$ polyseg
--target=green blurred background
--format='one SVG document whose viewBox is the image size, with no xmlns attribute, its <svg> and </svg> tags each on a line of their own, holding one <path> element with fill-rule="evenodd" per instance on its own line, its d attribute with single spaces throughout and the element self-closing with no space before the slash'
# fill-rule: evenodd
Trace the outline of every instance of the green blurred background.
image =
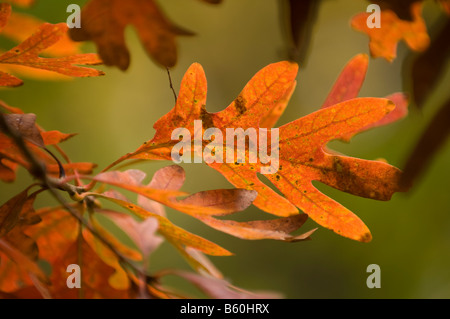
<svg viewBox="0 0 450 319">
<path fill-rule="evenodd" d="M 450 200 L 449 195 L 450 169 L 450 146 L 447 142 L 428 168 L 426 173 L 408 194 L 396 194 L 391 201 L 381 202 L 360 198 L 316 184 L 321 190 L 360 216 L 372 232 L 373 241 L 365 244 L 346 239 L 320 227 L 311 241 L 295 243 L 268 241 L 244 241 L 208 228 L 199 222 L 176 211 L 168 211 L 168 216 L 175 224 L 218 243 L 236 254 L 230 257 L 212 257 L 213 261 L 232 283 L 246 289 L 279 291 L 287 298 L 450 298 Z M 144 51 L 133 29 L 129 28 L 126 34 L 132 58 L 130 69 L 123 73 L 114 68 L 99 67 L 106 72 L 106 77 L 57 82 L 26 80 L 22 87 L 1 90 L 0 98 L 9 104 L 37 114 L 39 124 L 48 129 L 80 134 L 62 145 L 73 161 L 89 161 L 97 163 L 101 169 L 127 152 L 133 151 L 154 134 L 153 123 L 173 107 L 173 97 L 169 87 L 166 70 L 155 65 Z M 204 67 L 208 81 L 207 111 L 214 112 L 222 110 L 236 97 L 249 79 L 260 69 L 270 63 L 285 59 L 287 55 L 286 34 L 279 4 L 277 0 L 224 0 L 221 5 L 213 6 L 200 1 L 166 0 L 159 2 L 169 18 L 177 24 L 195 32 L 195 37 L 178 37 L 179 61 L 170 73 L 177 92 L 183 74 L 192 62 L 199 62 Z M 322 103 L 343 66 L 357 53 L 368 53 L 368 37 L 351 29 L 350 20 L 353 15 L 366 10 L 368 2 L 349 0 L 329 0 L 322 2 L 311 40 L 306 64 L 300 66 L 297 88 L 279 124 L 284 124 L 316 110 Z M 439 86 L 421 112 L 412 105 L 408 117 L 397 123 L 356 136 L 351 143 L 332 142 L 328 146 L 345 154 L 366 159 L 384 158 L 397 167 L 402 167 L 421 133 L 437 109 L 448 97 L 449 65 Z M 402 41 L 398 47 L 398 57 L 392 64 L 382 59 L 371 59 L 365 83 L 359 96 L 381 97 L 402 90 L 402 63 L 409 50 Z M 220 174 L 203 164 L 183 164 L 187 175 L 183 190 L 188 192 L 233 187 Z M 74 2 L 83 5 L 85 1 L 39 0 L 32 9 L 24 10 L 50 22 L 65 22 L 67 5 Z M 188 269 L 187 265 L 170 245 L 164 243 L 152 256 L 151 269 L 177 268 Z M 0 200 L 1 204 L 31 182 L 27 174 L 22 169 L 15 184 L 0 184 Z M 381 289 L 369 289 L 366 285 L 368 264 L 378 264 L 381 269 Z M 434 22 L 440 10 L 434 2 L 427 1 L 424 13 L 428 26 Z M 159 168 L 172 163 L 168 162 L 149 162 L 135 166 L 151 175 Z M 239 214 L 247 219 L 268 218 L 267 214 L 253 207 Z M 310 219 L 302 229 L 302 232 L 318 226 Z M 38 201 L 41 206 L 55 204 L 52 199 L 45 198 Z M 85 52 L 94 52 L 95 46 L 89 43 L 84 46 Z M 169 284 L 187 288 L 186 284 L 168 279 Z"/>
</svg>

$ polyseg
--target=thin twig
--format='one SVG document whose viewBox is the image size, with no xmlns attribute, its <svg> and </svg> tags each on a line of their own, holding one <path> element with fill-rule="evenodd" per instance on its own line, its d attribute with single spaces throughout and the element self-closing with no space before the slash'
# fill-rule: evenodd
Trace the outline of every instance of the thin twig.
<svg viewBox="0 0 450 319">
<path fill-rule="evenodd" d="M 172 90 L 175 100 L 175 104 L 177 101 L 177 96 L 173 86 L 171 77 L 170 70 L 167 66 L 166 68 L 169 80 L 170 89 Z"/>
</svg>

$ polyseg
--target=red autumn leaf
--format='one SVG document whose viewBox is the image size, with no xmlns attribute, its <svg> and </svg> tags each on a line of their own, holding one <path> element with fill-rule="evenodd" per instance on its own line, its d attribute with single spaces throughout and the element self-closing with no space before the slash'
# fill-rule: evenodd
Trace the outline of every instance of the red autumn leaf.
<svg viewBox="0 0 450 319">
<path fill-rule="evenodd" d="M 130 62 L 130 55 L 125 42 L 124 30 L 128 25 L 132 25 L 136 30 L 146 51 L 157 63 L 167 67 L 171 67 L 175 65 L 177 57 L 175 39 L 176 35 L 192 35 L 192 33 L 181 28 L 170 22 L 164 15 L 154 0 L 130 0 L 126 1 L 116 0 L 90 0 L 83 8 L 81 14 L 83 18 L 83 28 L 71 29 L 69 33 L 72 39 L 76 41 L 84 41 L 91 40 L 95 42 L 97 46 L 99 54 L 106 65 L 113 65 L 118 67 L 122 70 L 126 70 L 129 66 Z"/>
<path fill-rule="evenodd" d="M 398 183 L 401 173 L 397 168 L 382 162 L 365 160 L 328 153 L 324 147 L 328 141 L 360 131 L 361 129 L 379 121 L 395 108 L 393 103 L 387 99 L 377 98 L 356 98 L 318 111 L 283 126 L 279 128 L 279 169 L 277 173 L 266 175 L 285 197 L 279 195 L 259 180 L 257 174 L 265 165 L 259 162 L 254 164 L 248 163 L 248 153 L 245 163 L 218 163 L 214 162 L 207 164 L 220 172 L 236 187 L 257 190 L 258 196 L 253 203 L 263 210 L 273 214 L 286 217 L 297 214 L 297 207 L 321 225 L 349 238 L 362 241 L 370 241 L 371 235 L 368 229 L 360 219 L 350 211 L 316 189 L 311 182 L 316 180 L 343 191 L 360 196 L 380 200 L 389 200 L 394 192 L 403 190 Z M 192 138 L 195 134 L 194 120 L 202 120 L 203 130 L 213 127 L 218 128 L 225 137 L 225 128 L 257 128 L 261 120 L 291 92 L 297 73 L 298 65 L 288 62 L 282 62 L 268 65 L 254 76 L 235 100 L 223 111 L 211 114 L 205 110 L 206 98 L 206 80 L 203 70 L 199 64 L 192 64 L 183 79 L 177 102 L 172 110 L 155 123 L 156 134 L 153 139 L 147 142 L 135 151 L 119 159 L 115 164 L 127 159 L 163 159 L 170 160 L 172 147 L 179 142 L 171 139 L 172 130 L 180 127 L 188 129 Z M 226 145 L 222 146 L 215 152 L 226 150 Z M 270 142 L 265 151 L 272 148 Z"/>
<path fill-rule="evenodd" d="M 68 31 L 68 27 L 66 23 L 53 24 L 45 23 L 39 27 L 37 31 L 17 46 L 6 52 L 0 55 L 0 64 L 9 65 L 17 65 L 55 72 L 64 75 L 74 77 L 80 77 L 99 76 L 104 74 L 103 72 L 95 69 L 77 66 L 78 65 L 97 65 L 101 63 L 96 54 L 80 54 L 55 58 L 45 58 L 39 57 L 40 53 L 58 42 Z M 7 73 L 0 72 L 0 86 L 17 86 L 23 84 L 21 80 Z M 11 8 L 9 4 L 2 3 L 0 6 L 0 27 L 4 28 L 11 13 Z"/>
<path fill-rule="evenodd" d="M 348 62 L 339 76 L 321 108 L 326 108 L 338 103 L 355 98 L 358 96 L 359 91 L 363 84 L 368 66 L 368 57 L 364 54 L 357 55 Z M 408 100 L 405 94 L 401 93 L 395 93 L 385 97 L 395 103 L 395 109 L 389 113 L 380 120 L 360 129 L 359 131 L 341 137 L 340 139 L 347 142 L 356 134 L 372 128 L 389 124 L 398 120 L 404 117 L 408 114 Z"/>
<path fill-rule="evenodd" d="M 371 54 L 374 58 L 378 57 L 382 57 L 389 61 L 393 61 L 396 56 L 397 41 L 404 40 L 411 50 L 416 51 L 423 51 L 428 47 L 430 40 L 427 31 L 426 25 L 421 15 L 422 7 L 422 3 L 419 1 L 411 4 L 410 10 L 413 21 L 401 20 L 394 11 L 388 10 L 382 10 L 380 14 L 380 28 L 369 28 L 367 24 L 367 20 L 371 13 L 360 13 L 352 18 L 352 27 L 357 30 L 367 34 L 370 38 L 370 50 Z"/>
</svg>

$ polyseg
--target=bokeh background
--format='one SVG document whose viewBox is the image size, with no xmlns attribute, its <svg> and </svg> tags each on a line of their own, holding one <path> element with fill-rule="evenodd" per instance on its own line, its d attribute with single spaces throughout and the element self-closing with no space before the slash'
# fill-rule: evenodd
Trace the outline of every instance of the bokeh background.
<svg viewBox="0 0 450 319">
<path fill-rule="evenodd" d="M 370 243 L 355 242 L 320 227 L 311 241 L 295 243 L 241 240 L 208 228 L 199 222 L 178 212 L 169 210 L 167 215 L 175 224 L 218 243 L 233 252 L 235 256 L 210 258 L 233 284 L 250 290 L 271 290 L 280 292 L 287 298 L 450 298 L 450 198 L 449 193 L 450 173 L 450 145 L 448 141 L 410 192 L 395 194 L 391 201 L 381 202 L 355 197 L 316 183 L 324 192 L 360 216 L 372 231 L 373 239 Z M 154 64 L 144 51 L 131 26 L 126 33 L 132 59 L 129 71 L 121 72 L 115 68 L 99 67 L 107 73 L 105 77 L 56 82 L 26 80 L 22 87 L 0 90 L 0 99 L 27 112 L 36 113 L 40 125 L 49 130 L 80 134 L 62 145 L 74 161 L 90 161 L 99 164 L 99 170 L 126 153 L 134 150 L 154 135 L 153 123 L 173 107 L 173 96 L 169 86 L 166 70 Z M 214 112 L 222 110 L 236 97 L 249 79 L 260 69 L 270 63 L 286 59 L 288 50 L 285 17 L 277 0 L 224 0 L 222 4 L 215 6 L 194 0 L 159 0 L 160 5 L 173 22 L 196 33 L 196 37 L 178 37 L 179 61 L 170 72 L 177 92 L 183 74 L 192 62 L 199 62 L 204 67 L 208 81 L 207 111 Z M 366 10 L 368 2 L 349 0 L 323 0 L 309 45 L 307 59 L 300 67 L 297 89 L 278 125 L 289 122 L 318 109 L 344 65 L 358 53 L 369 53 L 367 36 L 351 29 L 350 20 L 353 15 Z M 401 169 L 418 138 L 437 109 L 449 96 L 450 75 L 448 64 L 444 76 L 422 111 L 412 105 L 408 117 L 396 123 L 358 135 L 348 144 L 333 142 L 328 146 L 345 154 L 366 159 L 384 158 Z M 390 63 L 382 59 L 371 59 L 365 83 L 360 93 L 361 97 L 381 97 L 403 90 L 402 68 L 404 59 L 410 52 L 404 43 L 399 42 L 397 59 Z M 188 175 L 183 190 L 188 192 L 233 187 L 220 174 L 203 164 L 182 164 Z M 83 5 L 86 1 L 38 0 L 33 8 L 24 11 L 53 23 L 67 21 L 66 6 L 71 3 Z M 187 265 L 169 244 L 163 244 L 151 257 L 151 269 L 179 268 L 188 269 Z M 0 183 L 0 203 L 4 202 L 30 183 L 30 177 L 22 169 L 15 184 Z M 381 289 L 369 289 L 366 285 L 368 264 L 378 264 L 381 269 Z M 433 25 L 440 11 L 434 1 L 427 1 L 423 12 L 428 25 Z M 172 163 L 168 162 L 148 162 L 134 167 L 143 170 L 150 176 L 159 168 Z M 253 206 L 238 215 L 245 219 L 268 218 L 267 214 Z M 196 294 L 186 283 L 169 278 L 167 283 Z M 39 206 L 54 205 L 53 199 L 44 198 L 37 202 Z M 310 219 L 301 230 L 305 231 L 318 226 Z M 89 43 L 83 47 L 85 52 L 94 52 L 95 46 Z M 2 48 L 12 48 L 12 43 L 2 39 Z"/>
</svg>

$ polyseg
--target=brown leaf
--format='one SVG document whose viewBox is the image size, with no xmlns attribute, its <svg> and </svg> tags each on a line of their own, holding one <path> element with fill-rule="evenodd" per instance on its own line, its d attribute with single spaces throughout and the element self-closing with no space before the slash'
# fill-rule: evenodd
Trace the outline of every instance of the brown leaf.
<svg viewBox="0 0 450 319">
<path fill-rule="evenodd" d="M 95 42 L 97 46 L 99 54 L 106 65 L 110 65 L 116 66 L 122 70 L 128 69 L 130 62 L 130 55 L 125 41 L 124 32 L 125 28 L 129 25 L 134 26 L 145 49 L 150 56 L 159 64 L 166 67 L 171 67 L 175 65 L 177 58 L 175 39 L 176 35 L 192 35 L 192 33 L 181 28 L 170 22 L 163 14 L 161 10 L 153 0 L 130 0 L 126 1 L 118 0 L 91 0 L 82 8 L 83 28 L 72 28 L 69 33 L 72 39 L 76 41 L 86 41 L 91 40 Z"/>
<path fill-rule="evenodd" d="M 16 225 L 19 220 L 19 215 L 22 211 L 23 206 L 28 198 L 28 188 L 10 199 L 0 207 L 0 237 L 5 235 Z"/>
<path fill-rule="evenodd" d="M 20 136 L 24 139 L 30 142 L 39 147 L 44 148 L 45 144 L 40 132 L 35 122 L 36 120 L 36 115 L 31 113 L 27 114 L 3 114 L 5 121 L 11 131 L 16 134 Z M 6 132 L 8 131 L 0 126 L 0 131 Z"/>
<path fill-rule="evenodd" d="M 239 189 L 217 189 L 215 190 L 203 191 L 190 195 L 182 200 L 176 200 L 177 204 L 193 206 L 198 208 L 194 213 L 202 213 L 205 211 L 199 208 L 207 208 L 207 210 L 211 210 L 207 215 L 212 214 L 218 216 L 225 215 L 243 210 L 250 206 L 257 196 L 256 192 Z"/>
<path fill-rule="evenodd" d="M 288 234 L 299 228 L 304 224 L 308 217 L 306 214 L 298 214 L 298 215 L 270 220 L 261 220 L 245 222 L 239 222 L 231 220 L 222 220 L 207 216 L 197 216 L 202 222 L 213 228 L 239 238 L 250 240 L 272 239 L 290 242 L 296 242 L 310 239 L 310 235 L 317 229 L 314 229 L 303 234 L 295 236 Z"/>
</svg>

